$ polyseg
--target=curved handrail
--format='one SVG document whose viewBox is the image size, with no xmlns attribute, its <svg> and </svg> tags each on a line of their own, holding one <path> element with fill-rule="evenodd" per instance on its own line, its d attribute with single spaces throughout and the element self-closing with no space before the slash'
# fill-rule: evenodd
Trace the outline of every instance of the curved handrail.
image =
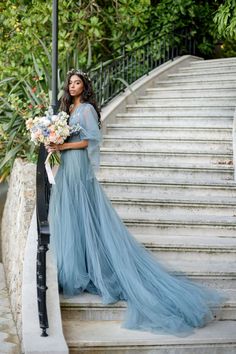
<svg viewBox="0 0 236 354">
<path fill-rule="evenodd" d="M 88 70 L 94 85 L 94 89 L 97 95 L 97 100 L 100 107 L 105 105 L 121 92 L 125 90 L 128 86 L 141 77 L 148 74 L 150 71 L 169 60 L 173 60 L 177 56 L 185 54 L 190 54 L 195 55 L 196 47 L 195 38 L 192 38 L 187 30 L 180 30 L 167 37 L 154 36 L 154 32 L 147 36 L 144 43 L 138 47 L 127 52 L 125 45 L 122 48 L 123 53 L 115 58 L 102 63 L 95 67 Z"/>
</svg>

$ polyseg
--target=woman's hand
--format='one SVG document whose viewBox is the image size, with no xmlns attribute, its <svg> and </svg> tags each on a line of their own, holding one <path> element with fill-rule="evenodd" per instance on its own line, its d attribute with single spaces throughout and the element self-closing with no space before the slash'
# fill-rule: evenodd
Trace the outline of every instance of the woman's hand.
<svg viewBox="0 0 236 354">
<path fill-rule="evenodd" d="M 45 147 L 49 154 L 51 151 L 52 153 L 58 151 L 62 150 L 62 145 L 64 144 L 58 144 L 50 143 L 49 145 L 45 145 Z"/>
<path fill-rule="evenodd" d="M 67 143 L 59 144 L 50 143 L 49 145 L 45 145 L 45 147 L 48 152 L 53 152 L 51 153 L 58 151 L 72 149 L 86 149 L 88 146 L 88 140 L 82 140 L 78 142 Z"/>
</svg>

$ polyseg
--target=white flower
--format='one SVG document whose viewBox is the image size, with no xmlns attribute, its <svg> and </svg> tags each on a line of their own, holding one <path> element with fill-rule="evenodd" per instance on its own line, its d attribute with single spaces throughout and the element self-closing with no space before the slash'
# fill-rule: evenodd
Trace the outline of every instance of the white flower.
<svg viewBox="0 0 236 354">
<path fill-rule="evenodd" d="M 52 119 L 51 117 L 52 122 L 55 122 L 59 120 L 59 119 L 57 115 L 52 115 Z"/>
<path fill-rule="evenodd" d="M 40 121 L 41 125 L 46 126 L 44 127 L 48 127 L 51 123 L 50 119 L 46 117 L 42 117 L 42 119 Z"/>
</svg>

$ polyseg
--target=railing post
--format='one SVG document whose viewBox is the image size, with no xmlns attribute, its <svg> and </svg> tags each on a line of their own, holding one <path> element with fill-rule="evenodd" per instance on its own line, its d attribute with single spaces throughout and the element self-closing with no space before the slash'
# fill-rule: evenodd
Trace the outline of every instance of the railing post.
<svg viewBox="0 0 236 354">
<path fill-rule="evenodd" d="M 49 201 L 50 186 L 47 178 L 44 163 L 47 153 L 45 148 L 43 144 L 40 145 L 38 160 L 37 164 L 36 185 L 36 209 L 37 221 L 38 237 L 37 260 L 37 264 L 36 268 L 37 272 L 36 276 L 37 280 L 37 290 L 38 310 L 40 327 L 42 330 L 41 336 L 45 337 L 48 336 L 47 331 L 48 325 L 48 321 L 46 299 L 46 293 L 47 289 L 46 280 L 46 253 L 48 249 L 49 239 L 48 209 Z"/>
<path fill-rule="evenodd" d="M 99 72 L 99 86 L 100 84 L 99 93 L 100 97 L 99 98 L 99 106 L 103 105 L 102 104 L 102 97 L 103 97 L 105 102 L 106 102 L 106 98 L 104 92 L 105 94 L 106 92 L 106 91 L 103 85 L 103 62 L 101 62 L 101 64 Z M 104 97 L 103 96 L 104 93 Z M 109 73 L 108 74 L 109 76 Z"/>
<path fill-rule="evenodd" d="M 49 335 L 47 333 L 48 323 L 47 308 L 46 293 L 47 289 L 46 280 L 46 251 L 47 253 L 50 239 L 49 225 L 48 220 L 48 212 L 50 192 L 50 185 L 47 176 L 44 163 L 47 156 L 47 151 L 42 143 L 40 146 L 37 165 L 36 186 L 36 208 L 37 218 L 38 240 L 36 275 L 37 281 L 37 290 L 38 310 L 40 327 L 42 330 L 41 336 L 45 337 Z M 58 0 L 53 0 L 52 23 L 52 100 L 51 105 L 53 109 L 53 113 L 56 114 L 58 107 L 58 100 L 57 96 L 58 88 Z"/>
<path fill-rule="evenodd" d="M 174 35 L 175 37 L 174 29 L 172 29 L 171 42 L 171 58 L 172 62 L 174 59 Z"/>
<path fill-rule="evenodd" d="M 53 4 L 52 25 L 52 100 L 51 105 L 53 109 L 54 114 L 58 113 L 57 112 L 58 104 L 58 99 L 57 94 L 58 96 L 58 0 L 53 0 Z"/>
</svg>

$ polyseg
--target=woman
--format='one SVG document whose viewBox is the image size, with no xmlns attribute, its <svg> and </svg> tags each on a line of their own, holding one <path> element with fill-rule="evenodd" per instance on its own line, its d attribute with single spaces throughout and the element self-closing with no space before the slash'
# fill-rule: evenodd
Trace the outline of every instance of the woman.
<svg viewBox="0 0 236 354">
<path fill-rule="evenodd" d="M 100 295 L 104 304 L 113 303 L 119 300 L 127 300 L 128 308 L 124 324 L 126 328 L 168 332 L 181 335 L 191 332 L 194 327 L 201 327 L 214 318 L 213 308 L 219 305 L 223 300 L 221 296 L 212 290 L 201 287 L 184 278 L 176 277 L 171 275 L 159 265 L 154 256 L 135 240 L 122 222 L 103 191 L 94 174 L 99 165 L 100 121 L 100 115 L 95 101 L 91 83 L 86 74 L 79 71 L 73 70 L 68 73 L 60 108 L 70 114 L 69 122 L 72 126 L 79 123 L 81 128 L 79 134 L 70 136 L 68 140 L 62 145 L 52 144 L 47 148 L 49 152 L 61 150 L 61 164 L 55 177 L 56 183 L 52 188 L 49 211 L 50 230 L 56 253 L 59 284 L 65 295 L 74 295 L 86 291 Z"/>
</svg>

